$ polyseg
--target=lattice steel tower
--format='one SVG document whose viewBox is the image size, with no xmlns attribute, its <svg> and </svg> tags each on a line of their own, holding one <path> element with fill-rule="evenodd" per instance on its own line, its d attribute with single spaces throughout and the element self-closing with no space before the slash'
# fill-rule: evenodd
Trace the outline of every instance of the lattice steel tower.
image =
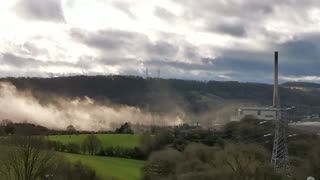
<svg viewBox="0 0 320 180">
<path fill-rule="evenodd" d="M 290 175 L 290 167 L 288 155 L 287 136 L 288 138 L 288 122 L 286 114 L 289 109 L 283 108 L 281 108 L 280 102 L 280 98 L 278 90 L 278 52 L 275 52 L 274 76 L 274 87 L 273 104 L 273 108 L 274 108 L 276 112 L 275 125 L 276 123 L 274 138 L 273 149 L 272 154 L 272 158 L 271 160 L 272 164 L 277 171 L 283 171 L 289 175 Z"/>
</svg>

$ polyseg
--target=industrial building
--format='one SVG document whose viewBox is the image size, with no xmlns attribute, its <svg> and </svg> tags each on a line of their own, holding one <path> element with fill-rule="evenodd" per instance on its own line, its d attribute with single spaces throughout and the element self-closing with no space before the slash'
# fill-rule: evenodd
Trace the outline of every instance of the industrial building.
<svg viewBox="0 0 320 180">
<path fill-rule="evenodd" d="M 250 116 L 258 119 L 265 120 L 275 120 L 276 116 L 276 114 L 278 110 L 277 108 L 269 107 L 242 107 L 238 109 L 238 118 L 236 119 L 240 120 L 247 116 Z"/>
</svg>

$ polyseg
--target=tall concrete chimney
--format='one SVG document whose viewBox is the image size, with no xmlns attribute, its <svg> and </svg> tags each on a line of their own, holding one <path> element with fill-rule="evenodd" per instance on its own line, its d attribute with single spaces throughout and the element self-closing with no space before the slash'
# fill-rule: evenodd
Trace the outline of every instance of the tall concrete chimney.
<svg viewBox="0 0 320 180">
<path fill-rule="evenodd" d="M 279 93 L 278 88 L 279 90 L 278 79 L 278 73 L 279 69 L 278 64 L 278 52 L 275 52 L 275 56 L 274 59 L 275 57 L 274 68 L 274 87 L 273 102 L 273 107 L 280 107 L 280 100 Z"/>
</svg>

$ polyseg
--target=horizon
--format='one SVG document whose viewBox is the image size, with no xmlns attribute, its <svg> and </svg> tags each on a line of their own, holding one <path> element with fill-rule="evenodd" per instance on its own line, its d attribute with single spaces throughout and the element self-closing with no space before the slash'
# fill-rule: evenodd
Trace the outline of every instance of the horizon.
<svg viewBox="0 0 320 180">
<path fill-rule="evenodd" d="M 145 76 L 133 75 L 113 74 L 106 75 L 104 74 L 95 74 L 91 75 L 81 74 L 74 74 L 68 75 L 69 74 L 62 76 L 51 76 L 53 77 L 47 76 L 19 76 L 13 77 L 15 76 L 0 77 L 0 79 L 17 78 L 15 79 L 24 78 L 36 78 L 49 79 L 58 78 L 71 77 L 69 78 L 81 76 L 86 77 L 100 77 L 98 76 L 105 77 L 117 76 L 128 77 L 136 77 L 147 80 Z M 153 76 L 149 76 L 148 79 L 153 79 L 170 80 L 174 80 L 193 81 L 205 83 L 213 81 L 218 82 L 233 82 L 257 84 L 261 84 L 272 85 L 273 87 L 273 83 L 265 82 L 259 82 L 247 81 L 227 80 L 218 80 L 214 79 L 206 80 L 190 79 L 172 78 L 166 78 Z M 298 81 L 300 80 L 294 81 L 282 81 L 280 78 L 279 85 L 281 85 L 287 83 L 302 83 L 319 84 L 320 86 L 320 83 L 315 82 L 303 81 Z"/>
</svg>

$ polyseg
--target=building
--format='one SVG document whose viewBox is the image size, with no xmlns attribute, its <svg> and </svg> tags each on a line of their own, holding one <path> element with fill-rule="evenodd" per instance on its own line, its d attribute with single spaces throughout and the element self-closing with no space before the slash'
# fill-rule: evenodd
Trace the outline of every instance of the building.
<svg viewBox="0 0 320 180">
<path fill-rule="evenodd" d="M 278 108 L 268 107 L 242 107 L 238 109 L 237 119 L 234 120 L 240 120 L 246 117 L 246 116 L 250 116 L 258 119 L 265 120 L 274 120 L 276 117 L 276 115 Z"/>
</svg>

